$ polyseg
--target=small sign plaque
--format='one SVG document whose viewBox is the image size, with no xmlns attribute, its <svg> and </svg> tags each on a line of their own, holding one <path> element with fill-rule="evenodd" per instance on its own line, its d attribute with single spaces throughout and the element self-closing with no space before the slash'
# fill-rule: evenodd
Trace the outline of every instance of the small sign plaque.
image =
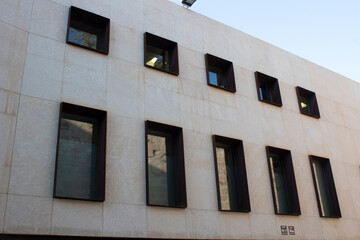
<svg viewBox="0 0 360 240">
<path fill-rule="evenodd" d="M 281 234 L 284 235 L 288 235 L 288 233 L 287 226 L 285 225 L 281 225 Z"/>
<path fill-rule="evenodd" d="M 293 226 L 288 226 L 290 236 L 291 235 L 295 235 L 295 227 Z"/>
</svg>

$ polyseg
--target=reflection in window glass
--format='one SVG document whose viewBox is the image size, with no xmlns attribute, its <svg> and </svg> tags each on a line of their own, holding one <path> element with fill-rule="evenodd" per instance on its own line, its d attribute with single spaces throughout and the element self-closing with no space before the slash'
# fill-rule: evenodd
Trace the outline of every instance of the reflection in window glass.
<svg viewBox="0 0 360 240">
<path fill-rule="evenodd" d="M 302 112 L 305 113 L 309 114 L 311 113 L 310 110 L 310 106 L 309 101 L 308 99 L 304 97 L 300 97 L 301 107 Z"/>
<path fill-rule="evenodd" d="M 272 93 L 270 84 L 266 84 L 262 85 L 259 89 L 260 93 L 260 96 L 261 100 L 270 101 L 268 102 L 273 102 Z"/>
<path fill-rule="evenodd" d="M 148 45 L 146 47 L 147 54 L 146 52 L 146 65 L 160 69 L 167 71 L 169 71 L 169 52 L 166 50 L 152 46 Z"/>
<path fill-rule="evenodd" d="M 216 146 L 216 153 L 217 161 L 220 197 L 221 204 L 222 210 L 228 210 L 239 209 L 236 183 L 235 168 L 234 161 L 232 153 L 232 149 L 231 146 L 225 144 L 217 143 Z"/>
<path fill-rule="evenodd" d="M 173 156 L 171 135 L 165 133 L 154 131 L 150 131 L 147 136 L 148 154 L 148 168 L 149 190 L 149 203 L 155 205 L 160 205 L 175 206 L 175 196 L 174 192 L 175 188 L 174 173 L 174 165 Z"/>
<path fill-rule="evenodd" d="M 319 161 L 313 160 L 312 165 L 314 172 L 316 185 L 317 185 L 318 192 L 318 196 L 320 204 L 321 211 L 323 216 L 332 216 L 330 202 L 327 189 L 327 185 L 325 177 L 325 164 Z"/>
<path fill-rule="evenodd" d="M 102 30 L 75 20 L 72 20 L 71 23 L 69 30 L 69 41 L 80 45 L 94 49 L 96 49 L 100 47 L 101 43 L 100 44 L 101 38 Z"/>
<path fill-rule="evenodd" d="M 288 203 L 286 189 L 285 181 L 284 172 L 282 164 L 283 164 L 278 154 L 270 154 L 270 164 L 271 170 L 273 173 L 273 179 L 272 179 L 275 192 L 275 200 L 277 209 L 277 213 L 284 214 L 288 213 Z"/>
<path fill-rule="evenodd" d="M 209 80 L 211 85 L 213 85 L 224 88 L 225 87 L 224 80 L 222 76 L 222 70 L 218 68 L 211 66 L 209 66 Z"/>
<path fill-rule="evenodd" d="M 89 118 L 63 113 L 63 118 L 61 119 L 58 156 L 57 178 L 56 179 L 57 183 L 56 194 L 58 196 L 85 199 L 90 199 L 94 197 L 95 191 L 96 178 L 95 174 L 96 170 L 96 165 L 97 145 L 94 141 L 94 129 L 98 120 Z"/>
</svg>

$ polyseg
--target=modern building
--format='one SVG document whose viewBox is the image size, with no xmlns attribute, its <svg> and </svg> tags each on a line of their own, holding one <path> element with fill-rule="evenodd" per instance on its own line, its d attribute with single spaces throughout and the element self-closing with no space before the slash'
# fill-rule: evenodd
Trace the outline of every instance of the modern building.
<svg viewBox="0 0 360 240">
<path fill-rule="evenodd" d="M 164 0 L 0 0 L 0 239 L 83 239 L 88 236 L 94 239 L 146 238 L 157 239 L 324 239 L 359 240 L 360 234 L 360 84 L 260 40 L 182 7 Z"/>
</svg>

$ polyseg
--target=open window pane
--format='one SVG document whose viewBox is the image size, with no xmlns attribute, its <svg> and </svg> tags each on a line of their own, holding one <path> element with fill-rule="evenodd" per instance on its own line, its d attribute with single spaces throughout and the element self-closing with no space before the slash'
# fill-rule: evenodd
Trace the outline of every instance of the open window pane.
<svg viewBox="0 0 360 240">
<path fill-rule="evenodd" d="M 165 72 L 175 75 L 179 74 L 178 58 L 178 54 L 177 43 L 160 37 L 149 33 L 144 33 L 144 66 L 156 69 Z"/>
<path fill-rule="evenodd" d="M 341 217 L 340 207 L 339 205 L 332 173 L 329 159 L 314 156 L 310 156 L 310 161 L 317 198 L 320 216 L 323 217 Z"/>
<path fill-rule="evenodd" d="M 183 151 L 182 132 L 181 128 L 171 126 L 149 121 L 146 121 L 146 143 L 147 187 L 147 204 L 154 206 L 161 206 L 178 207 L 182 208 L 186 207 L 186 193 Z"/>
<path fill-rule="evenodd" d="M 235 80 L 233 66 L 232 62 L 225 60 L 209 54 L 205 54 L 205 58 L 207 73 L 207 79 L 208 85 L 232 92 L 236 92 Z"/>
<path fill-rule="evenodd" d="M 228 211 L 250 212 L 250 205 L 247 181 L 242 141 L 218 136 L 213 136 L 214 154 L 216 174 L 218 194 L 218 200 L 219 210 Z"/>
<path fill-rule="evenodd" d="M 275 78 L 259 72 L 255 72 L 255 78 L 257 87 L 258 97 L 259 101 L 265 102 L 274 105 L 281 107 L 282 103 L 280 91 L 278 80 Z"/>
<path fill-rule="evenodd" d="M 320 115 L 316 97 L 315 93 L 313 92 L 300 87 L 296 87 L 296 89 L 298 100 L 299 107 L 300 113 L 316 118 L 320 118 Z"/>
<path fill-rule="evenodd" d="M 54 197 L 80 199 L 86 200 L 103 201 L 104 199 L 105 140 L 106 118 L 106 113 L 102 111 L 87 108 L 65 103 L 62 103 L 59 124 L 57 156 L 54 192 Z"/>
<path fill-rule="evenodd" d="M 105 54 L 108 54 L 109 48 L 109 35 L 110 21 L 109 19 L 92 13 L 72 6 L 69 11 L 69 18 L 67 34 L 67 43 Z"/>
<path fill-rule="evenodd" d="M 266 147 L 267 152 L 270 177 L 273 195 L 274 206 L 276 214 L 287 215 L 299 215 L 301 214 L 298 196 L 295 178 L 291 156 L 290 151 L 282 149 L 271 147 Z"/>
</svg>

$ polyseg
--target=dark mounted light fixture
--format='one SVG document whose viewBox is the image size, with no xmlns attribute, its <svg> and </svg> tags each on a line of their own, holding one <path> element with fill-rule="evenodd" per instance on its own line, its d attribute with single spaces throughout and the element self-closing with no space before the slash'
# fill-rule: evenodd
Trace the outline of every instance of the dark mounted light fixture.
<svg viewBox="0 0 360 240">
<path fill-rule="evenodd" d="M 182 4 L 186 7 L 190 7 L 194 4 L 196 0 L 182 0 Z"/>
</svg>

